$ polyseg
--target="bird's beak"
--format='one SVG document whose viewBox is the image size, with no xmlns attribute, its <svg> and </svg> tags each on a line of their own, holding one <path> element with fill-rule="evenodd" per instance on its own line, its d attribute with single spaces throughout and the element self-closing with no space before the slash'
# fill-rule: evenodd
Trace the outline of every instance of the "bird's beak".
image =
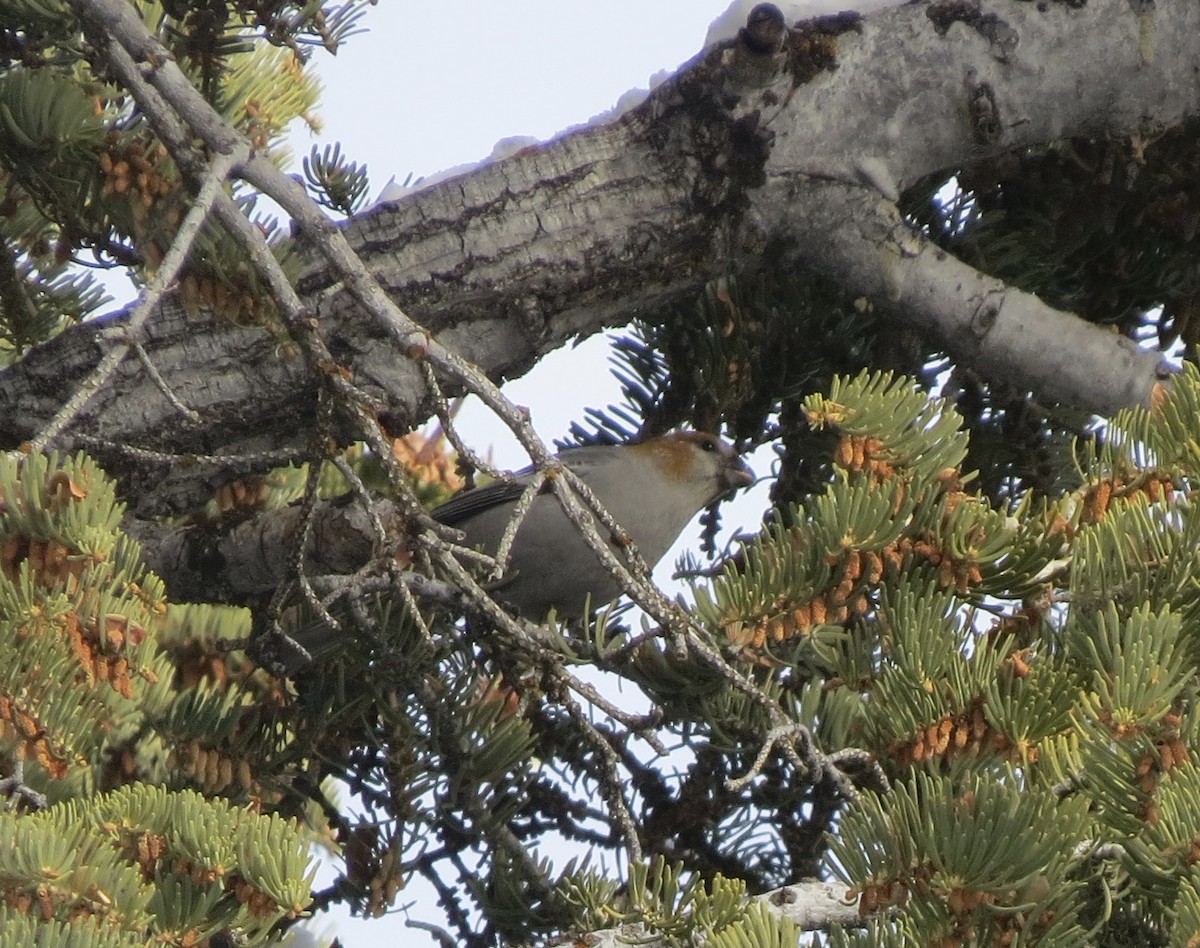
<svg viewBox="0 0 1200 948">
<path fill-rule="evenodd" d="M 755 480 L 755 476 L 751 468 L 739 458 L 735 463 L 728 466 L 722 476 L 722 484 L 728 494 L 739 489 L 750 486 Z"/>
</svg>

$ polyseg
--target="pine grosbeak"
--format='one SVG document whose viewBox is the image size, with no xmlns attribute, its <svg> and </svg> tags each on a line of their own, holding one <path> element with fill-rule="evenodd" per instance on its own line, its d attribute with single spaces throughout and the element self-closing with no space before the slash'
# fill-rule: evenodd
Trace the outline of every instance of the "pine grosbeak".
<svg viewBox="0 0 1200 948">
<path fill-rule="evenodd" d="M 752 482 L 753 474 L 728 444 L 708 433 L 686 431 L 667 434 L 633 445 L 593 445 L 566 449 L 558 455 L 586 484 L 633 541 L 644 560 L 651 566 L 663 557 L 689 522 L 708 504 Z M 549 485 L 542 485 L 514 537 L 505 573 L 492 588 L 493 595 L 533 621 L 543 620 L 552 607 L 562 618 L 580 618 L 587 602 L 596 609 L 617 598 L 623 590 L 564 512 Z M 464 533 L 464 545 L 494 556 L 533 471 L 532 467 L 505 479 L 463 492 L 433 511 L 433 518 Z M 338 639 L 324 622 L 316 622 L 288 634 L 315 659 L 337 649 Z M 288 675 L 300 667 L 289 659 L 281 667 Z M 597 522 L 601 537 L 609 533 Z M 617 544 L 609 542 L 619 558 Z"/>
<path fill-rule="evenodd" d="M 557 456 L 588 485 L 598 500 L 628 534 L 650 567 L 663 557 L 693 517 L 713 501 L 751 483 L 754 475 L 729 445 L 709 433 L 686 431 L 670 433 L 633 445 L 596 445 L 565 449 Z M 623 590 L 568 518 L 548 485 L 535 497 L 513 540 L 505 574 L 491 591 L 529 619 L 542 620 L 553 606 L 561 618 L 581 617 L 587 600 L 595 609 L 617 598 Z M 434 518 L 465 533 L 465 545 L 494 555 L 533 469 L 525 469 L 509 481 L 498 481 L 460 494 L 433 511 Z M 597 522 L 601 537 L 609 533 Z"/>
</svg>

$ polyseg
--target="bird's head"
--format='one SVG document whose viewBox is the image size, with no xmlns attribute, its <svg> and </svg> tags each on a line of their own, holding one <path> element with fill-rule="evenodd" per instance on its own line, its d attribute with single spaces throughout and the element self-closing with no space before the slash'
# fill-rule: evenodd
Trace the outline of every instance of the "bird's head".
<svg viewBox="0 0 1200 948">
<path fill-rule="evenodd" d="M 728 494 L 753 483 L 755 475 L 730 445 L 711 433 L 698 431 L 679 431 L 665 434 L 634 445 L 632 449 L 651 460 L 664 481 L 693 497 L 705 497 L 698 507 L 703 507 Z"/>
</svg>

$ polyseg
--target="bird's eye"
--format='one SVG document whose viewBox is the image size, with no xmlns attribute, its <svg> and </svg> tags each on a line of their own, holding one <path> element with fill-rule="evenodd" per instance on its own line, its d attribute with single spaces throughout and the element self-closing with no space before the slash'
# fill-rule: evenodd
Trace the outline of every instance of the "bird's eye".
<svg viewBox="0 0 1200 948">
<path fill-rule="evenodd" d="M 703 451 L 711 453 L 717 451 L 717 443 L 712 438 L 705 438 L 700 441 L 700 446 Z"/>
</svg>

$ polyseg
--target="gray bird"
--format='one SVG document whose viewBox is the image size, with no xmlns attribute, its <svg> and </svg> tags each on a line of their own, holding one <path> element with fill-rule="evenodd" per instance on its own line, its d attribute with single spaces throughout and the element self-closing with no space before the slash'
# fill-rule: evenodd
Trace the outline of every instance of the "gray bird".
<svg viewBox="0 0 1200 948">
<path fill-rule="evenodd" d="M 753 482 L 753 474 L 731 446 L 709 433 L 681 430 L 634 444 L 581 446 L 564 450 L 557 457 L 581 478 L 631 539 L 647 564 L 652 566 L 664 556 L 689 522 L 709 504 Z M 489 588 L 493 596 L 530 620 L 541 621 L 553 607 L 563 619 L 581 618 L 588 603 L 595 610 L 614 600 L 624 591 L 566 515 L 549 485 L 542 485 L 514 537 L 504 575 Z M 495 556 L 518 502 L 535 471 L 528 468 L 508 478 L 462 492 L 432 512 L 433 518 L 464 533 L 463 545 Z M 288 633 L 315 658 L 335 650 L 342 641 L 324 622 L 317 622 Z M 292 655 L 278 665 L 287 675 L 301 667 Z M 614 553 L 621 559 L 620 546 L 609 541 Z M 595 520 L 601 537 L 610 533 Z"/>
<path fill-rule="evenodd" d="M 562 451 L 557 457 L 583 480 L 614 519 L 627 532 L 648 566 L 659 562 L 694 516 L 714 501 L 752 483 L 754 475 L 729 445 L 707 432 L 684 431 L 666 434 L 637 444 L 583 446 Z M 548 485 L 543 487 L 515 535 L 505 574 L 491 591 L 528 619 L 542 620 L 552 607 L 563 618 L 580 618 L 588 601 L 596 609 L 616 599 L 623 590 L 568 518 Z M 460 494 L 433 511 L 434 519 L 464 532 L 466 545 L 494 556 L 517 503 L 532 474 L 532 468 L 517 473 L 512 480 L 498 481 Z M 603 537 L 608 533 L 597 520 L 596 527 Z M 619 559 L 620 548 L 609 542 Z"/>
</svg>

